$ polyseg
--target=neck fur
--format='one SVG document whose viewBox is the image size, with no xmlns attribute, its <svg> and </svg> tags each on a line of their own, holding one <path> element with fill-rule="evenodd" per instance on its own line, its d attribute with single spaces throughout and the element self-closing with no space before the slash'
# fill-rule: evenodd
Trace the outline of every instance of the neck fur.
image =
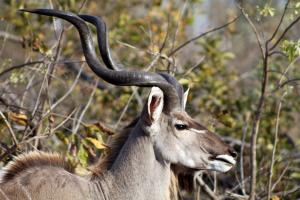
<svg viewBox="0 0 300 200">
<path fill-rule="evenodd" d="M 103 174 L 105 180 L 101 181 L 108 199 L 133 199 L 148 200 L 152 199 L 163 200 L 168 196 L 168 190 L 170 183 L 170 164 L 165 162 L 159 157 L 155 153 L 152 142 L 150 137 L 145 134 L 138 123 L 133 130 L 110 169 Z"/>
</svg>

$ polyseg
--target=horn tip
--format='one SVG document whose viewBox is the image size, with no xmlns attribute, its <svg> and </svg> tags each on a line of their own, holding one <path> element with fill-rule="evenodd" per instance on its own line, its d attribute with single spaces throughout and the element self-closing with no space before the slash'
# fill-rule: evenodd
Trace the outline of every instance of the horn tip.
<svg viewBox="0 0 300 200">
<path fill-rule="evenodd" d="M 49 11 L 51 9 L 34 9 L 28 8 L 24 8 L 22 9 L 18 9 L 18 12 L 22 12 L 37 13 L 41 13 Z"/>
<path fill-rule="evenodd" d="M 34 12 L 35 9 L 31 9 L 25 8 L 27 9 L 24 8 L 22 9 L 18 9 L 18 12 Z"/>
</svg>

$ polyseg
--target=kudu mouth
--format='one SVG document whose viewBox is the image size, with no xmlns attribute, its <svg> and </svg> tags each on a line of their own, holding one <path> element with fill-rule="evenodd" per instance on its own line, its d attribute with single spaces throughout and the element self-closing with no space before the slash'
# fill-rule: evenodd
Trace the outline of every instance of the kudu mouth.
<svg viewBox="0 0 300 200">
<path fill-rule="evenodd" d="M 218 160 L 228 164 L 230 165 L 234 165 L 236 164 L 236 160 L 231 156 L 227 155 L 221 155 L 217 156 L 212 159 L 217 160 Z"/>
<path fill-rule="evenodd" d="M 224 154 L 225 155 L 212 156 L 209 158 L 209 162 L 208 169 L 215 171 L 223 172 L 227 172 L 228 171 L 235 166 L 236 162 L 236 160 L 233 156 Z"/>
</svg>

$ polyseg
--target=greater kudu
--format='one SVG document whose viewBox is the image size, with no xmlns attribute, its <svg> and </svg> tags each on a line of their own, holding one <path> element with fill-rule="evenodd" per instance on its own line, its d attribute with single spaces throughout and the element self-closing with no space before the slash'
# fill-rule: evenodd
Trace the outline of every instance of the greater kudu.
<svg viewBox="0 0 300 200">
<path fill-rule="evenodd" d="M 0 198 L 13 200 L 20 199 L 52 199 L 79 200 L 83 199 L 114 200 L 153 200 L 162 200 L 166 198 L 170 181 L 170 165 L 175 164 L 194 169 L 213 170 L 224 172 L 230 170 L 235 163 L 236 153 L 216 135 L 192 119 L 184 110 L 187 95 L 183 93 L 181 85 L 170 74 L 138 71 L 114 70 L 104 61 L 108 68 L 102 65 L 97 58 L 92 41 L 89 29 L 84 20 L 92 22 L 88 18 L 68 12 L 46 9 L 27 9 L 23 11 L 62 18 L 73 24 L 79 32 L 84 55 L 89 66 L 99 77 L 112 84 L 123 86 L 131 86 L 152 87 L 146 103 L 129 136 L 109 170 L 98 170 L 91 179 L 78 176 L 70 171 L 67 164 L 59 156 L 42 153 L 32 153 L 19 157 L 7 166 L 0 188 Z"/>
</svg>

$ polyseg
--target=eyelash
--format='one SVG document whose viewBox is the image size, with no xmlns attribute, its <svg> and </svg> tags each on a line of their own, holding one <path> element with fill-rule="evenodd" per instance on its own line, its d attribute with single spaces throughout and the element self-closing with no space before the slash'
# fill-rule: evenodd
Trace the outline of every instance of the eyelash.
<svg viewBox="0 0 300 200">
<path fill-rule="evenodd" d="M 185 124 L 175 124 L 175 128 L 178 130 L 185 130 L 189 127 Z"/>
</svg>

